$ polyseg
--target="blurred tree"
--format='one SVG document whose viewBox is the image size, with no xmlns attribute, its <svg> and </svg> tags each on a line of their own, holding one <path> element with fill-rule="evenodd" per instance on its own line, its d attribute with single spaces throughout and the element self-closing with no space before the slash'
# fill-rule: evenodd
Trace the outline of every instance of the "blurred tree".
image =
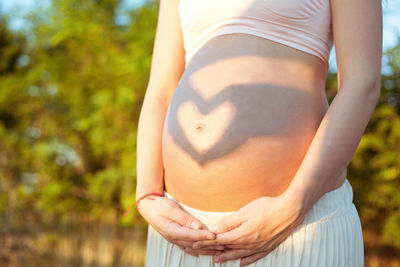
<svg viewBox="0 0 400 267">
<path fill-rule="evenodd" d="M 24 223 L 23 217 L 31 216 L 38 222 L 71 222 L 83 214 L 90 214 L 89 218 L 100 218 L 105 221 L 115 221 L 123 211 L 121 207 L 127 208 L 134 200 L 136 150 L 136 126 L 149 71 L 158 4 L 151 2 L 126 14 L 131 17 L 132 24 L 116 25 L 116 11 L 121 2 L 114 0 L 89 1 L 67 0 L 54 0 L 49 7 L 33 13 L 28 18 L 31 22 L 28 47 L 3 26 L 2 31 L 9 34 L 1 37 L 0 54 L 2 58 L 0 73 L 11 72 L 7 77 L 0 77 L 0 154 L 2 194 L 0 198 L 0 212 L 5 213 L 4 207 L 8 205 L 19 218 L 19 222 Z M 20 195 L 19 201 L 12 201 L 12 189 Z M 22 67 L 16 71 L 15 65 L 18 58 Z"/>
<path fill-rule="evenodd" d="M 14 97 L 18 97 L 18 93 L 14 91 L 11 85 L 13 76 L 17 72 L 18 66 L 18 60 L 22 55 L 26 42 L 25 38 L 20 34 L 14 33 L 9 30 L 7 26 L 7 22 L 5 18 L 0 18 L 0 81 L 3 81 L 0 85 L 0 215 L 3 214 L 4 226 L 4 232 L 7 233 L 11 231 L 11 226 L 13 223 L 13 214 L 17 201 L 17 186 L 20 181 L 19 173 L 21 169 L 21 165 L 18 159 L 20 144 L 18 137 L 18 130 L 22 128 L 23 122 L 19 113 L 7 108 L 14 105 L 23 100 Z"/>
<path fill-rule="evenodd" d="M 391 48 L 387 50 L 384 54 L 385 58 L 384 58 L 390 68 L 390 74 L 383 77 L 382 82 L 382 87 L 383 87 L 381 100 L 383 104 L 387 104 L 393 106 L 396 110 L 398 115 L 400 112 L 400 36 L 398 36 L 398 45 Z"/>
</svg>

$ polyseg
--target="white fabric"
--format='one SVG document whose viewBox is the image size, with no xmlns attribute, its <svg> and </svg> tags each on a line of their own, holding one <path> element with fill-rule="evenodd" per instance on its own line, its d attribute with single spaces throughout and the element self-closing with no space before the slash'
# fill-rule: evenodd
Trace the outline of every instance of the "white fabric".
<svg viewBox="0 0 400 267">
<path fill-rule="evenodd" d="M 328 66 L 330 53 L 333 43 L 333 38 L 331 5 L 329 0 L 253 0 L 249 1 L 243 0 L 203 0 L 199 1 L 191 0 L 180 0 L 178 8 L 182 31 L 183 43 L 186 52 L 185 56 L 186 62 L 185 67 L 187 67 L 196 54 L 210 40 L 217 36 L 235 33 L 251 34 L 291 47 L 318 57 Z"/>
<path fill-rule="evenodd" d="M 297 227 L 291 235 L 274 250 L 264 257 L 249 265 L 249 267 L 287 267 L 295 267 L 299 266 L 306 267 L 364 267 L 364 254 L 362 230 L 357 210 L 353 202 L 353 192 L 351 184 L 346 179 L 343 185 L 337 189 L 326 193 L 312 208 L 306 216 L 302 224 Z M 184 252 L 176 245 L 167 241 L 149 224 L 147 239 L 146 260 L 145 267 L 160 267 L 164 266 L 183 267 L 199 266 L 204 267 L 239 267 L 240 259 L 219 263 L 213 263 L 213 256 L 203 255 L 196 257 Z M 194 209 L 180 203 L 181 207 L 200 220 L 206 228 L 232 212 L 208 212 Z M 164 192 L 167 197 L 174 199 L 168 193 Z"/>
</svg>

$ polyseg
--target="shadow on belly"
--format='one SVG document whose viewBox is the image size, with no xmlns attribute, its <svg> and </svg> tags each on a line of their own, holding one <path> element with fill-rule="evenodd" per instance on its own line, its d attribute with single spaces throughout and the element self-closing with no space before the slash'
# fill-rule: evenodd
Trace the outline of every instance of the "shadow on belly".
<svg viewBox="0 0 400 267">
<path fill-rule="evenodd" d="M 310 120 L 315 120 L 317 116 L 310 117 L 314 113 L 309 109 L 318 107 L 312 104 L 312 92 L 268 83 L 236 84 L 228 86 L 211 97 L 205 99 L 200 91 L 194 89 L 189 82 L 179 85 L 172 98 L 166 118 L 166 128 L 169 135 L 177 146 L 202 167 L 209 162 L 225 156 L 237 149 L 249 139 L 257 137 L 288 138 L 295 135 L 301 135 L 304 127 L 310 126 Z"/>
</svg>

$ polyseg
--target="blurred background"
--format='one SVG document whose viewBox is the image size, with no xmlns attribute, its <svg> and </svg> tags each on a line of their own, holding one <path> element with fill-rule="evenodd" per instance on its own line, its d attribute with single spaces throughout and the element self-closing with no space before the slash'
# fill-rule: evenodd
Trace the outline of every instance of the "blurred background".
<svg viewBox="0 0 400 267">
<path fill-rule="evenodd" d="M 134 208 L 128 218 L 122 215 L 135 200 L 136 168 L 136 135 L 138 118 L 148 80 L 159 5 L 159 1 L 128 0 L 0 0 L 0 266 L 143 266 L 144 262 L 147 224 Z M 349 167 L 348 178 L 354 189 L 354 202 L 360 214 L 364 233 L 366 266 L 400 266 L 400 33 L 400 0 L 383 1 L 384 17 L 384 49 L 381 98 Z M 330 60 L 330 71 L 327 81 L 326 90 L 330 103 L 337 92 L 335 54 L 333 49 Z"/>
</svg>

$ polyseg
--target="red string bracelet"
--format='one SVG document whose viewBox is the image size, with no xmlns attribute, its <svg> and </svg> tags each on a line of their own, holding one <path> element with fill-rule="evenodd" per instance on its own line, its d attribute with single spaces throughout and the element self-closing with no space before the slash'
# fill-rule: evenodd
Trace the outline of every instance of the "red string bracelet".
<svg viewBox="0 0 400 267">
<path fill-rule="evenodd" d="M 154 195 L 163 197 L 164 195 L 160 193 L 153 192 L 151 193 L 146 194 L 139 198 L 136 202 L 131 205 L 125 215 L 125 216 L 129 216 L 128 215 L 131 209 L 135 204 L 137 209 L 137 206 L 141 200 L 147 197 L 147 196 Z"/>
</svg>

